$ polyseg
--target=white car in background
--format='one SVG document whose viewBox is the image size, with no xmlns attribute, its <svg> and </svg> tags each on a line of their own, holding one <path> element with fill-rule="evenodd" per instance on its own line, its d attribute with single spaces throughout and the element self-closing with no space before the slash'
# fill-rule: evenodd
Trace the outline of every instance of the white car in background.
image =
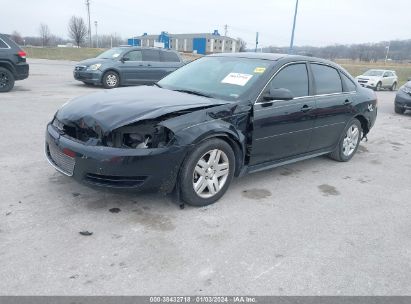
<svg viewBox="0 0 411 304">
<path fill-rule="evenodd" d="M 356 77 L 356 79 L 361 86 L 373 89 L 377 91 L 381 90 L 382 88 L 389 89 L 393 91 L 397 88 L 398 82 L 398 78 L 395 71 L 389 70 L 371 69 L 363 74 Z"/>
</svg>

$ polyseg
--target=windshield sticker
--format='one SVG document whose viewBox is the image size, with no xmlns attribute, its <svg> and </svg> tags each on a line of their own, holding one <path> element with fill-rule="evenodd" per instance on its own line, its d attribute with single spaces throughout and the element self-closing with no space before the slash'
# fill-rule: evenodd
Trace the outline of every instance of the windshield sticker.
<svg viewBox="0 0 411 304">
<path fill-rule="evenodd" d="M 120 54 L 118 53 L 116 53 L 112 55 L 113 58 L 117 58 Z"/>
<path fill-rule="evenodd" d="M 254 73 L 257 73 L 261 74 L 265 72 L 266 68 L 264 67 L 256 67 L 254 71 Z"/>
<path fill-rule="evenodd" d="M 245 86 L 248 82 L 248 81 L 254 76 L 249 74 L 235 73 L 230 73 L 220 82 L 223 83 L 241 86 Z"/>
</svg>

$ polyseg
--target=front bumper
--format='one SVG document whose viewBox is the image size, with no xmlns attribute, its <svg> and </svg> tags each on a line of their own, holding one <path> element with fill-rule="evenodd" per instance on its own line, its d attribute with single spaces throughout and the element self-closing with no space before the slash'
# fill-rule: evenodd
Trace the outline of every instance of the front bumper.
<svg viewBox="0 0 411 304">
<path fill-rule="evenodd" d="M 101 84 L 102 74 L 103 73 L 99 70 L 92 71 L 90 70 L 85 70 L 87 69 L 79 71 L 75 70 L 73 71 L 73 75 L 75 79 L 83 82 L 95 84 Z"/>
<path fill-rule="evenodd" d="M 411 110 L 411 95 L 406 93 L 401 90 L 400 89 L 396 95 L 395 101 L 394 101 L 396 106 L 407 110 Z"/>
<path fill-rule="evenodd" d="M 187 151 L 187 147 L 171 147 L 152 149 L 129 149 L 113 148 L 101 146 L 88 146 L 81 142 L 61 134 L 49 123 L 46 131 L 45 152 L 49 163 L 59 171 L 67 176 L 71 176 L 78 181 L 93 186 L 102 186 L 111 188 L 145 190 L 157 190 L 167 193 L 171 192 L 174 188 L 179 169 L 185 156 Z"/>
</svg>

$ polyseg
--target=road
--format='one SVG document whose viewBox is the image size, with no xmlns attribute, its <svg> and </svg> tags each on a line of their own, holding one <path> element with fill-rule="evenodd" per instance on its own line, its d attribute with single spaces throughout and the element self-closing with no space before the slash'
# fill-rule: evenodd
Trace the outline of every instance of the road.
<svg viewBox="0 0 411 304">
<path fill-rule="evenodd" d="M 46 161 L 43 152 L 45 126 L 59 107 L 71 98 L 103 89 L 83 85 L 73 80 L 71 74 L 73 63 L 61 61 L 31 60 L 31 75 L 28 80 L 17 82 L 14 92 L 0 95 L 0 125 L 2 137 L 0 144 L 0 295 L 219 295 L 224 294 L 277 295 L 404 295 L 411 293 L 411 189 L 410 185 L 411 115 L 397 115 L 393 113 L 394 92 L 379 92 L 379 114 L 376 125 L 350 163 L 340 163 L 322 157 L 251 175 L 234 181 L 228 192 L 217 204 L 203 208 L 187 207 L 181 211 L 170 198 L 155 194 L 121 194 L 88 188 L 56 172 Z M 91 236 L 79 235 L 80 231 L 94 232 Z"/>
</svg>

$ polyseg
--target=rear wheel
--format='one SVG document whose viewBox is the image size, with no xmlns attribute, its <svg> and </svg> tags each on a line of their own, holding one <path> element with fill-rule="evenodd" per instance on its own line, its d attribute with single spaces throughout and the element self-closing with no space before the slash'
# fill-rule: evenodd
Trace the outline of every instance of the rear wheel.
<svg viewBox="0 0 411 304">
<path fill-rule="evenodd" d="M 397 84 L 395 81 L 390 88 L 391 91 L 395 91 L 397 86 Z"/>
<path fill-rule="evenodd" d="M 341 138 L 337 146 L 333 152 L 329 156 L 336 161 L 345 162 L 349 161 L 354 155 L 358 149 L 362 134 L 362 129 L 360 121 L 354 118 L 348 125 L 345 129 Z"/>
<path fill-rule="evenodd" d="M 13 89 L 15 82 L 15 80 L 13 74 L 7 69 L 0 67 L 0 92 L 8 92 Z"/>
<path fill-rule="evenodd" d="M 395 113 L 399 114 L 403 114 L 405 111 L 405 109 L 399 106 L 395 105 Z"/>
<path fill-rule="evenodd" d="M 110 89 L 115 88 L 119 86 L 120 80 L 119 76 L 116 72 L 112 71 L 109 71 L 105 73 L 103 77 L 103 86 L 108 89 Z"/>
<path fill-rule="evenodd" d="M 187 203 L 194 206 L 205 206 L 214 203 L 224 195 L 230 184 L 234 175 L 235 165 L 235 158 L 234 153 L 230 145 L 226 142 L 219 139 L 210 139 L 200 144 L 186 159 L 183 165 L 180 175 L 180 189 L 182 199 Z"/>
</svg>

